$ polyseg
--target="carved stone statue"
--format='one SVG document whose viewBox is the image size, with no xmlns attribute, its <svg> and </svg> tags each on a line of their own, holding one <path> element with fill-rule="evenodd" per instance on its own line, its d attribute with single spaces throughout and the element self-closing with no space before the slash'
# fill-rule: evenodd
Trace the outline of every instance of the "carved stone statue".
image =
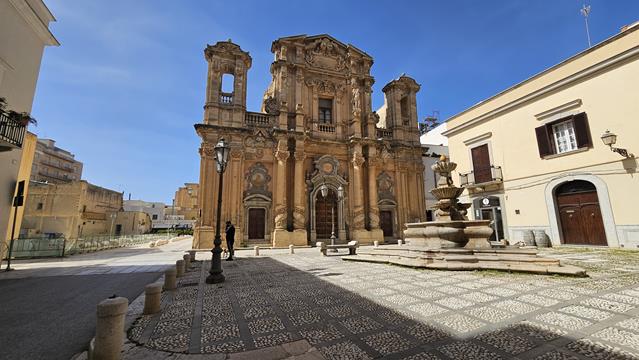
<svg viewBox="0 0 639 360">
<path fill-rule="evenodd" d="M 356 117 L 357 116 L 359 115 L 361 111 L 361 107 L 360 90 L 358 85 L 356 79 L 353 78 L 351 81 L 352 93 L 352 99 L 351 97 L 353 113 Z"/>
</svg>

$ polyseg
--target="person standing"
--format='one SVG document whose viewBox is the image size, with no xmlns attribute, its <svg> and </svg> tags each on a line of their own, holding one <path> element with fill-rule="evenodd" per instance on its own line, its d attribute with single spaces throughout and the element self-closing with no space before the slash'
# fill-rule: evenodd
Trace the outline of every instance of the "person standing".
<svg viewBox="0 0 639 360">
<path fill-rule="evenodd" d="M 234 249 L 233 250 L 235 232 L 235 228 L 231 222 L 232 221 L 227 221 L 225 230 L 226 236 L 226 240 L 227 248 L 229 252 L 229 257 L 225 260 L 228 261 L 233 261 Z"/>
</svg>

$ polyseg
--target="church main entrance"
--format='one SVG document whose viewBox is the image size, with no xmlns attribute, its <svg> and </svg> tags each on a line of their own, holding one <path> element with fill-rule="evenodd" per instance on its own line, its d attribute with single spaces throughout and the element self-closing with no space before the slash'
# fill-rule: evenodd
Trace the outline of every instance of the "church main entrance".
<svg viewBox="0 0 639 360">
<path fill-rule="evenodd" d="M 338 207 L 337 195 L 335 191 L 330 188 L 326 197 L 324 197 L 318 192 L 316 200 L 315 222 L 317 239 L 329 239 L 331 236 L 331 230 L 332 226 L 331 217 L 333 218 L 335 229 L 335 235 L 338 236 Z"/>
</svg>

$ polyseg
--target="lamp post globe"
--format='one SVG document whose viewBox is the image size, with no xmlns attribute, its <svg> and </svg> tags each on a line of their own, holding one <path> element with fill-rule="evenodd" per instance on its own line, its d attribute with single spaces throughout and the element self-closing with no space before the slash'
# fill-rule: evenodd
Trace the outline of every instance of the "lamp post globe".
<svg viewBox="0 0 639 360">
<path fill-rule="evenodd" d="M 211 266 L 209 271 L 209 275 L 206 279 L 206 283 L 212 284 L 224 282 L 225 279 L 221 265 L 221 253 L 222 253 L 220 232 L 221 218 L 222 193 L 223 187 L 223 175 L 227 165 L 230 152 L 230 147 L 222 137 L 214 147 L 215 153 L 216 169 L 219 175 L 219 184 L 217 201 L 216 224 L 216 231 L 214 241 L 214 246 L 212 250 L 212 257 Z"/>
</svg>

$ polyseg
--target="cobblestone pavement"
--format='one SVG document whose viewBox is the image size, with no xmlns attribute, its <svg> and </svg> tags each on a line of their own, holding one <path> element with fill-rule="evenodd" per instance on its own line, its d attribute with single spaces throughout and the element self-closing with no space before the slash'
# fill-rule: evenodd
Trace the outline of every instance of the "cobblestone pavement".
<svg viewBox="0 0 639 360">
<path fill-rule="evenodd" d="M 269 257 L 251 257 L 249 252 L 238 252 L 238 261 L 223 263 L 226 282 L 218 285 L 204 284 L 209 264 L 200 262 L 180 280 L 178 290 L 163 293 L 163 310 L 160 314 L 143 316 L 136 320 L 128 333 L 130 339 L 149 348 L 163 351 L 196 354 L 233 353 L 269 347 L 305 339 L 327 359 L 364 359 L 377 358 L 400 359 L 639 359 L 639 273 L 634 262 L 637 253 L 600 253 L 597 258 L 587 251 L 577 250 L 546 251 L 545 255 L 561 257 L 580 266 L 593 262 L 590 279 L 490 272 L 459 272 L 413 269 L 379 264 L 344 262 L 337 256 L 322 257 L 312 248 L 292 255 L 272 250 Z"/>
</svg>

